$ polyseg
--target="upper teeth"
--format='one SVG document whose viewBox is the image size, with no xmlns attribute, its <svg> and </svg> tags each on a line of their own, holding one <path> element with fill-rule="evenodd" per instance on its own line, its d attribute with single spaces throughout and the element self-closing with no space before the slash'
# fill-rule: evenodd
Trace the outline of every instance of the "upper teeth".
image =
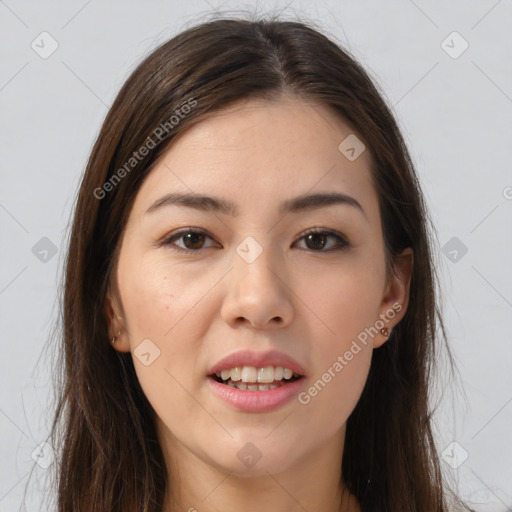
<svg viewBox="0 0 512 512">
<path fill-rule="evenodd" d="M 215 375 L 225 380 L 230 379 L 235 382 L 241 381 L 245 383 L 271 383 L 276 380 L 291 379 L 294 374 L 292 370 L 287 368 L 269 366 L 261 368 L 257 368 L 252 366 L 245 366 L 241 367 L 235 367 L 228 370 L 223 370 Z"/>
</svg>

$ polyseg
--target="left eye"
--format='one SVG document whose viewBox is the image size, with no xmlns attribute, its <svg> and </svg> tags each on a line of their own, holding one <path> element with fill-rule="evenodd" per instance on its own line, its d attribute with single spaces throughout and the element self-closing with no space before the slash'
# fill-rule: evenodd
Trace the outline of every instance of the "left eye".
<svg viewBox="0 0 512 512">
<path fill-rule="evenodd" d="M 341 235 L 331 231 L 319 230 L 312 230 L 307 233 L 298 239 L 298 241 L 305 240 L 306 248 L 314 252 L 327 252 L 342 249 L 350 245 L 348 241 Z M 186 229 L 169 237 L 162 242 L 163 245 L 170 246 L 174 249 L 185 252 L 196 252 L 204 247 L 204 243 L 205 239 L 214 240 L 207 233 L 201 230 L 190 229 Z M 328 239 L 334 239 L 336 242 L 333 247 L 323 250 L 328 244 Z M 182 240 L 183 246 L 177 245 L 174 241 Z"/>
<path fill-rule="evenodd" d="M 316 231 L 311 231 L 302 236 L 299 240 L 305 240 L 307 245 L 309 243 L 314 246 L 305 248 L 310 249 L 316 252 L 328 252 L 334 250 L 342 249 L 349 246 L 348 241 L 343 237 L 334 232 L 328 231 L 314 230 Z M 337 244 L 335 246 L 328 249 L 324 251 L 316 249 L 324 249 L 327 244 L 326 240 L 330 239 L 329 238 L 337 240 Z"/>
</svg>

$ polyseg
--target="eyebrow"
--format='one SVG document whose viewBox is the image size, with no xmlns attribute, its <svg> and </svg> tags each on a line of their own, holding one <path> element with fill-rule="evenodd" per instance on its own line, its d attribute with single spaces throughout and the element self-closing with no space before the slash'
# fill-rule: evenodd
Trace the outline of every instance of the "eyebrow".
<svg viewBox="0 0 512 512">
<path fill-rule="evenodd" d="M 230 201 L 223 199 L 200 194 L 184 193 L 169 193 L 154 202 L 147 210 L 144 214 L 149 214 L 166 207 L 175 205 L 192 208 L 203 211 L 210 212 L 217 212 L 232 216 L 236 216 L 239 214 L 237 205 Z M 338 204 L 347 205 L 356 208 L 366 217 L 366 214 L 361 204 L 354 197 L 341 193 L 334 192 L 328 193 L 305 194 L 285 201 L 280 205 L 280 214 L 296 213 Z"/>
</svg>

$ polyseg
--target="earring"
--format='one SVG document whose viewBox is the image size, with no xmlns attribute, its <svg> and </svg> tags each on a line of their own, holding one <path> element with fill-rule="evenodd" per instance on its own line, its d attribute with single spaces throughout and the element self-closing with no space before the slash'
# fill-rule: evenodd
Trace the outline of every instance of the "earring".
<svg viewBox="0 0 512 512">
<path fill-rule="evenodd" d="M 119 330 L 119 333 L 117 335 L 112 338 L 111 343 L 114 344 L 115 344 L 117 337 L 119 337 L 121 333 Z M 118 319 L 122 321 L 122 318 L 118 315 L 116 315 Z"/>
<path fill-rule="evenodd" d="M 384 337 L 388 337 L 389 336 L 389 332 L 387 328 L 382 328 L 380 331 L 380 332 Z"/>
</svg>

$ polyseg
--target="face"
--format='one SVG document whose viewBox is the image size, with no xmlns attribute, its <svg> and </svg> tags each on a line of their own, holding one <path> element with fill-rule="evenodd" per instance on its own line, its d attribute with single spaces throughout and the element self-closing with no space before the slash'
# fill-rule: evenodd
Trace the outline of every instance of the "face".
<svg viewBox="0 0 512 512">
<path fill-rule="evenodd" d="M 117 291 L 110 295 L 113 335 L 121 331 L 114 348 L 131 353 L 140 384 L 157 415 L 157 426 L 161 442 L 168 448 L 241 475 L 285 471 L 327 448 L 341 457 L 346 421 L 357 403 L 368 374 L 373 350 L 387 340 L 379 331 L 396 325 L 406 311 L 409 272 L 406 265 L 387 279 L 378 198 L 370 179 L 370 152 L 366 149 L 354 160 L 352 152 L 338 147 L 354 131 L 324 107 L 289 98 L 276 102 L 256 100 L 243 101 L 193 126 L 179 137 L 144 182 L 136 197 L 122 238 L 117 268 Z M 214 369 L 233 386 L 260 377 L 261 382 L 243 385 L 264 387 L 243 390 L 218 382 L 210 375 Z M 171 194 L 202 195 L 215 200 L 177 201 Z M 300 378 L 286 379 L 279 367 L 292 369 Z M 248 350 L 239 358 L 217 365 L 223 358 Z M 317 200 L 325 194 L 340 194 L 334 199 Z M 239 368 L 223 374 L 220 369 Z M 261 457 L 255 466 L 249 461 Z"/>
</svg>

